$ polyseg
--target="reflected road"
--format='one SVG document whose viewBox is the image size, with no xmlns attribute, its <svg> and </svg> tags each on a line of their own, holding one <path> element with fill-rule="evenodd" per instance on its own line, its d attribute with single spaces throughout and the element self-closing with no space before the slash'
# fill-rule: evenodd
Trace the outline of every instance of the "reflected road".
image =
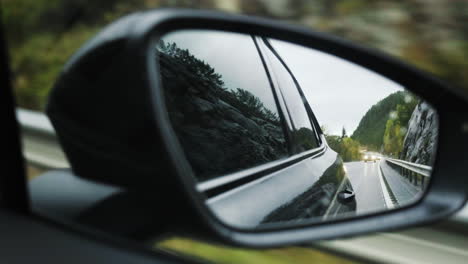
<svg viewBox="0 0 468 264">
<path fill-rule="evenodd" d="M 384 193 L 386 190 L 381 179 L 380 168 L 380 161 L 374 162 L 368 162 L 358 161 L 356 162 L 346 162 L 345 164 L 347 171 L 348 177 L 353 187 L 356 197 L 357 206 L 356 211 L 357 214 L 381 211 L 387 209 Z"/>
<path fill-rule="evenodd" d="M 366 162 L 360 161 L 343 163 L 347 170 L 347 175 L 353 187 L 356 199 L 356 214 L 367 213 L 391 209 L 397 207 L 407 205 L 418 199 L 423 191 L 420 186 L 416 186 L 400 174 L 396 169 L 392 168 L 384 158 L 374 162 Z"/>
</svg>

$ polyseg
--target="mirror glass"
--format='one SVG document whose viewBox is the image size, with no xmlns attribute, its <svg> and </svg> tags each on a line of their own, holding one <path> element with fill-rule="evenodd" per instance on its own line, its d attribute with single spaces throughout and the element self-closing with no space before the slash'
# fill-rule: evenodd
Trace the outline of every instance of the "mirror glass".
<svg viewBox="0 0 468 264">
<path fill-rule="evenodd" d="M 278 40 L 245 34 L 208 30 L 182 30 L 165 34 L 155 45 L 160 80 L 171 127 L 184 154 L 180 162 L 187 162 L 192 169 L 198 191 L 209 209 L 225 224 L 241 228 L 250 229 L 325 221 L 385 211 L 407 206 L 420 198 L 429 182 L 437 145 L 438 127 L 437 111 L 426 102 L 397 83 L 358 65 L 324 52 Z"/>
</svg>

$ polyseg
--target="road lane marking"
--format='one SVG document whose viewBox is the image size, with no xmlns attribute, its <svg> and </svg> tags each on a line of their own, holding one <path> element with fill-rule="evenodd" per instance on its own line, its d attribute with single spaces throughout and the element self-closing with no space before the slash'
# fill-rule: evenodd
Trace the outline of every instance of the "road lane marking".
<svg viewBox="0 0 468 264">
<path fill-rule="evenodd" d="M 379 179 L 386 206 L 388 209 L 392 209 L 395 207 L 390 197 L 390 195 L 386 185 L 385 185 L 384 181 L 380 168 L 380 160 L 379 162 L 379 168 L 377 169 L 379 177 Z"/>
</svg>

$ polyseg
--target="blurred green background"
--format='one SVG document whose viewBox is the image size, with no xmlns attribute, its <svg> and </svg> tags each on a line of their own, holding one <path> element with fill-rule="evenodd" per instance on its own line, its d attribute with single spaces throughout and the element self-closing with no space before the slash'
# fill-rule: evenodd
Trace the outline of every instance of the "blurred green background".
<svg viewBox="0 0 468 264">
<path fill-rule="evenodd" d="M 66 60 L 86 41 L 108 23 L 126 14 L 136 11 L 162 7 L 184 7 L 200 9 L 214 9 L 234 13 L 249 14 L 271 18 L 302 25 L 318 31 L 327 32 L 385 52 L 432 73 L 454 85 L 468 90 L 468 0 L 408 0 L 404 1 L 384 0 L 194 0 L 103 0 L 96 1 L 80 0 L 1 0 L 3 22 L 5 26 L 11 59 L 13 86 L 15 91 L 17 103 L 20 107 L 36 110 L 43 110 L 48 93 Z M 229 247 L 217 246 L 182 238 L 176 238 L 157 243 L 158 248 L 180 252 L 217 263 L 308 263 L 312 262 L 325 263 L 350 263 L 341 258 L 312 249 L 292 248 L 265 250 L 248 250 Z"/>
<path fill-rule="evenodd" d="M 12 62 L 13 80 L 19 106 L 38 110 L 43 109 L 47 94 L 62 66 L 70 55 L 101 28 L 119 17 L 135 11 L 161 7 L 179 7 L 215 9 L 233 13 L 253 14 L 299 24 L 317 30 L 331 33 L 383 51 L 398 57 L 425 70 L 429 71 L 455 85 L 468 88 L 468 0 L 408 0 L 404 1 L 376 0 L 193 0 L 103 0 L 96 1 L 76 0 L 1 0 Z"/>
<path fill-rule="evenodd" d="M 318 249 L 294 247 L 261 250 L 237 248 L 200 242 L 184 238 L 175 237 L 160 242 L 156 245 L 159 249 L 173 251 L 191 256 L 199 260 L 223 264 L 236 263 L 274 264 L 287 264 L 291 263 L 300 264 L 312 263 L 329 264 L 351 264 L 358 263 L 329 253 L 320 251 Z"/>
</svg>

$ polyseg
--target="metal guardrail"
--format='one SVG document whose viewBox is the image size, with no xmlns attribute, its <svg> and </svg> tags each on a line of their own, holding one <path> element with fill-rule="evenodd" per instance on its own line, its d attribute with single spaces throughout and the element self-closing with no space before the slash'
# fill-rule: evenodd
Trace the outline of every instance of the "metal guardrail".
<svg viewBox="0 0 468 264">
<path fill-rule="evenodd" d="M 395 167 L 399 170 L 400 174 L 406 178 L 415 185 L 425 186 L 428 182 L 426 178 L 430 177 L 432 172 L 432 167 L 430 166 L 414 163 L 409 162 L 407 161 L 390 158 L 384 158 L 391 166 Z"/>
<path fill-rule="evenodd" d="M 65 168 L 71 167 L 70 166 L 64 154 L 56 137 L 55 132 L 48 118 L 43 114 L 38 112 L 22 109 L 16 109 L 16 115 L 21 127 L 22 136 L 23 152 L 26 159 L 29 163 L 37 167 L 45 169 Z"/>
</svg>

